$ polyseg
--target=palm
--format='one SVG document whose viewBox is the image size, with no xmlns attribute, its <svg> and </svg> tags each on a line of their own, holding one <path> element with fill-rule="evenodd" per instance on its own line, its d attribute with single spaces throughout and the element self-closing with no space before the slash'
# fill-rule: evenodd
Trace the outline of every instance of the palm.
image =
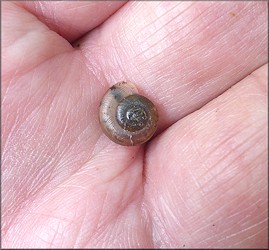
<svg viewBox="0 0 269 250">
<path fill-rule="evenodd" d="M 122 3 L 107 3 L 111 6 L 104 8 L 105 2 L 57 3 L 44 3 L 35 9 L 34 3 L 23 3 L 27 10 L 10 3 L 3 2 L 3 68 L 2 101 L 3 108 L 2 137 L 3 180 L 2 191 L 3 219 L 2 230 L 4 247 L 207 247 L 266 247 L 267 224 L 266 115 L 266 66 L 267 60 L 266 29 L 267 3 L 208 3 L 130 2 L 121 7 Z M 130 80 L 136 83 L 139 90 L 153 101 L 159 110 L 160 122 L 157 136 L 144 146 L 126 147 L 116 145 L 103 135 L 98 120 L 98 106 L 103 95 L 109 86 L 121 80 Z M 62 36 L 50 30 L 27 11 L 32 11 L 43 21 Z M 87 33 L 118 9 L 116 13 L 96 29 Z M 240 81 L 255 70 L 252 76 Z M 67 41 L 74 42 L 74 49 Z"/>
</svg>

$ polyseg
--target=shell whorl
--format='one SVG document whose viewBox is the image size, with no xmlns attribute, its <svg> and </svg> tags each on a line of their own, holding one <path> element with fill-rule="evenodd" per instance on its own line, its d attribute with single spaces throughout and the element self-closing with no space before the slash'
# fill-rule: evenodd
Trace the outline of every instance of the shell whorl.
<svg viewBox="0 0 269 250">
<path fill-rule="evenodd" d="M 111 87 L 106 93 L 103 98 L 100 107 L 99 115 L 101 127 L 106 135 L 113 141 L 121 145 L 130 146 L 141 144 L 149 140 L 157 129 L 158 117 L 157 109 L 151 101 L 145 97 L 138 94 L 138 91 L 134 84 L 129 82 L 119 82 Z"/>
</svg>

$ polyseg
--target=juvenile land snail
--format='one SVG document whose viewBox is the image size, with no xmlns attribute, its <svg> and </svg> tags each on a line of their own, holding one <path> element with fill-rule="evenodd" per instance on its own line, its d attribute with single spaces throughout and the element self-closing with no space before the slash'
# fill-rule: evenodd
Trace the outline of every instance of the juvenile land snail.
<svg viewBox="0 0 269 250">
<path fill-rule="evenodd" d="M 106 136 L 116 143 L 125 146 L 132 146 L 144 143 L 150 139 L 156 131 L 158 122 L 158 113 L 156 108 L 150 100 L 143 96 L 139 95 L 136 87 L 133 83 L 122 81 L 114 85 L 107 91 L 102 100 L 100 105 L 99 116 L 101 127 Z"/>
</svg>

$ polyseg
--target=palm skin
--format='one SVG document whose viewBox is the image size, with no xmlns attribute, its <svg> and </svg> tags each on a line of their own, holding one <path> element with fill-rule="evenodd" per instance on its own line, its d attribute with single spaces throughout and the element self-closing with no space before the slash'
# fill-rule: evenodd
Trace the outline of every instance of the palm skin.
<svg viewBox="0 0 269 250">
<path fill-rule="evenodd" d="M 2 2 L 3 25 L 2 58 L 3 67 L 2 76 L 2 247 L 31 248 L 90 248 L 94 247 L 139 248 L 182 247 L 193 248 L 217 248 L 228 247 L 267 248 L 267 219 L 267 76 L 267 2 L 153 2 Z M 98 120 L 98 110 L 101 98 L 110 85 L 122 80 L 129 80 L 136 83 L 140 93 L 152 100 L 158 108 L 160 120 L 156 136 L 144 146 L 124 147 L 111 142 L 102 132 Z"/>
</svg>

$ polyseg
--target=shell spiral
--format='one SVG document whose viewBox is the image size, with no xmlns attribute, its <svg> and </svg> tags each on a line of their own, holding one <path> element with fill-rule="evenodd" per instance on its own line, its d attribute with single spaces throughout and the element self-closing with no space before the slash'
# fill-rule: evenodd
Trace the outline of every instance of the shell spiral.
<svg viewBox="0 0 269 250">
<path fill-rule="evenodd" d="M 158 123 L 158 113 L 156 108 L 150 100 L 143 96 L 138 94 L 138 90 L 133 83 L 124 81 L 115 84 L 107 91 L 102 100 L 100 105 L 99 116 L 101 126 L 104 133 L 113 141 L 118 144 L 128 146 L 132 146 L 144 143 L 150 139 L 156 131 Z"/>
</svg>

